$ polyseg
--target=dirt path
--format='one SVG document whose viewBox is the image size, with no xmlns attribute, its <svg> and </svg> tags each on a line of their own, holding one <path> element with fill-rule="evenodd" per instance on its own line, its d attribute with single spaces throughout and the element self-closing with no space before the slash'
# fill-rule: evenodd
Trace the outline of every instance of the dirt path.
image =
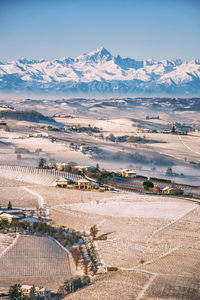
<svg viewBox="0 0 200 300">
<path fill-rule="evenodd" d="M 187 145 L 186 145 L 184 141 L 183 141 L 181 136 L 178 136 L 179 139 L 184 146 L 192 152 L 196 154 L 199 154 L 200 156 L 200 152 L 196 151 L 195 151 L 192 149 Z"/>
<path fill-rule="evenodd" d="M 20 187 L 29 193 L 33 195 L 37 198 L 39 206 L 39 208 L 44 208 L 44 199 L 40 194 L 35 191 L 31 190 L 30 188 L 26 187 L 22 186 L 24 187 Z"/>
<path fill-rule="evenodd" d="M 153 232 L 150 236 L 147 241 L 148 244 L 154 236 L 158 233 L 173 225 L 178 222 L 182 219 L 187 215 L 189 214 L 199 206 L 194 205 L 196 206 L 192 208 L 188 211 L 188 212 L 184 214 L 175 220 L 164 226 L 159 228 Z"/>
<path fill-rule="evenodd" d="M 15 245 L 19 237 L 19 235 L 17 232 L 16 236 L 12 242 L 6 249 L 1 252 L 0 257 L 0 258 L 7 253 L 7 251 Z"/>
<path fill-rule="evenodd" d="M 147 290 L 155 278 L 156 278 L 157 274 L 152 274 L 152 275 L 148 281 L 147 281 L 142 289 L 138 295 L 135 300 L 139 300 L 142 299 Z"/>
</svg>

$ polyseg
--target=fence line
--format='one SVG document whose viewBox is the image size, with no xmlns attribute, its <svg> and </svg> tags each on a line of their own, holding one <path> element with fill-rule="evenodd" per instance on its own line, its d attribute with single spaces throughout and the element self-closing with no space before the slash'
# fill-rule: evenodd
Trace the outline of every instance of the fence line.
<svg viewBox="0 0 200 300">
<path fill-rule="evenodd" d="M 23 166 L 12 164 L 2 164 L 0 161 L 0 170 L 5 169 L 3 170 L 8 170 L 25 173 L 31 173 L 45 175 L 49 175 L 55 177 L 66 177 L 73 180 L 78 180 L 82 178 L 82 176 L 73 174 L 73 173 L 68 172 L 64 171 L 58 171 L 46 169 L 39 169 L 34 167 L 28 166 Z"/>
</svg>

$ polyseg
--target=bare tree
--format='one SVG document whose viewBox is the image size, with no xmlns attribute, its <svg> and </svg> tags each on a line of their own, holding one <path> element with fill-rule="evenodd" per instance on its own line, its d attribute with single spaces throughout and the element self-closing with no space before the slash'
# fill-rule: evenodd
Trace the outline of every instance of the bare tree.
<svg viewBox="0 0 200 300">
<path fill-rule="evenodd" d="M 98 229 L 96 224 L 94 225 L 90 228 L 90 235 L 91 235 L 93 239 L 95 239 L 99 230 Z"/>
<path fill-rule="evenodd" d="M 76 270 L 78 267 L 78 265 L 81 257 L 81 253 L 79 248 L 77 247 L 72 247 L 70 251 L 70 252 L 72 255 L 74 262 L 76 266 Z"/>
</svg>

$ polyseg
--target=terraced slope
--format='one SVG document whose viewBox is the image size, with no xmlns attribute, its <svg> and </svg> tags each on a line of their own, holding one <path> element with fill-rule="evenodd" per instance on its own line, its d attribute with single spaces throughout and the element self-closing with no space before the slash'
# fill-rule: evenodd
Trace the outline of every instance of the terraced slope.
<svg viewBox="0 0 200 300">
<path fill-rule="evenodd" d="M 4 255 L 0 257 L 0 288 L 5 288 L 15 283 L 27 284 L 48 287 L 52 289 L 56 289 L 68 278 L 72 276 L 70 265 L 69 257 L 67 252 L 54 240 L 47 237 L 41 237 L 20 235 L 17 241 Z"/>
</svg>

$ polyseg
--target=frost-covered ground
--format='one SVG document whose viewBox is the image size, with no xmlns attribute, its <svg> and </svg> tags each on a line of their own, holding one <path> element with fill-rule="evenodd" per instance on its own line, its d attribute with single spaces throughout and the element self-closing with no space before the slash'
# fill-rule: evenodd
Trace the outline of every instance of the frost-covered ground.
<svg viewBox="0 0 200 300">
<path fill-rule="evenodd" d="M 126 142 L 114 142 L 99 138 L 100 133 L 89 135 L 86 133 L 69 132 L 45 131 L 41 128 L 44 124 L 34 123 L 19 121 L 7 121 L 11 132 L 0 131 L 0 158 L 1 162 L 37 166 L 39 159 L 44 156 L 48 163 L 55 162 L 75 162 L 79 165 L 95 165 L 99 163 L 100 167 L 112 170 L 117 170 L 121 168 L 134 168 L 140 175 L 164 177 L 166 170 L 170 165 L 176 175 L 169 179 L 181 183 L 199 185 L 200 173 L 200 168 L 192 163 L 198 163 L 200 158 L 200 135 L 198 131 L 192 132 L 185 136 L 157 133 L 141 132 L 141 127 L 160 130 L 169 129 L 172 127 L 166 117 L 159 120 L 148 120 L 131 118 L 125 117 L 102 120 L 90 117 L 77 116 L 73 118 L 56 118 L 58 124 L 68 125 L 95 126 L 100 128 L 102 134 L 106 137 L 111 134 L 115 136 L 133 136 L 146 139 L 151 142 L 146 143 L 136 142 L 132 143 Z M 103 154 L 103 160 L 101 155 L 94 155 L 84 154 L 79 151 L 70 151 L 69 147 L 70 143 L 79 144 L 83 143 L 97 147 L 101 149 Z M 37 133 L 39 132 L 48 133 L 49 137 L 37 138 L 29 137 L 29 134 Z M 21 158 L 17 157 L 19 147 L 23 148 L 21 154 Z M 136 155 L 143 156 L 138 160 Z M 52 136 L 57 140 L 52 142 Z"/>
<path fill-rule="evenodd" d="M 87 232 L 96 223 L 99 230 L 98 235 L 107 235 L 107 240 L 97 240 L 99 250 L 106 265 L 118 267 L 119 271 L 98 277 L 92 285 L 88 288 L 80 290 L 77 294 L 71 295 L 69 299 L 90 299 L 99 300 L 101 295 L 105 296 L 109 295 L 111 300 L 116 300 L 116 292 L 125 299 L 135 299 L 143 294 L 143 298 L 137 299 L 149 299 L 153 295 L 154 299 L 170 298 L 174 299 L 181 299 L 182 295 L 188 295 L 194 293 L 199 297 L 198 288 L 200 284 L 199 263 L 200 256 L 199 235 L 199 228 L 200 210 L 199 205 L 183 198 L 164 196 L 158 196 L 142 195 L 134 193 L 111 192 L 99 193 L 72 190 L 36 185 L 32 186 L 28 185 L 28 190 L 31 190 L 30 196 L 38 202 L 38 194 L 43 200 L 45 206 L 48 210 L 55 225 L 68 227 Z M 18 186 L 15 181 L 9 181 L 8 185 L 4 187 L 4 197 L 13 201 L 13 194 L 20 201 L 19 189 L 28 196 L 27 190 Z M 4 242 L 9 246 L 12 239 Z M 53 283 L 47 283 L 50 288 Z M 180 276 L 181 282 L 177 281 Z M 191 291 L 191 281 L 193 290 Z M 26 183 L 22 184 L 27 187 Z"/>
<path fill-rule="evenodd" d="M 103 202 L 97 203 L 94 201 L 87 203 L 78 203 L 67 205 L 66 208 L 77 211 L 81 211 L 87 213 L 95 214 L 99 215 L 115 217 L 134 218 L 158 218 L 172 220 L 190 211 L 194 206 L 194 204 L 182 203 L 180 206 L 180 202 L 167 202 L 169 201 L 161 202 L 132 202 L 134 203 L 128 202 Z"/>
</svg>

